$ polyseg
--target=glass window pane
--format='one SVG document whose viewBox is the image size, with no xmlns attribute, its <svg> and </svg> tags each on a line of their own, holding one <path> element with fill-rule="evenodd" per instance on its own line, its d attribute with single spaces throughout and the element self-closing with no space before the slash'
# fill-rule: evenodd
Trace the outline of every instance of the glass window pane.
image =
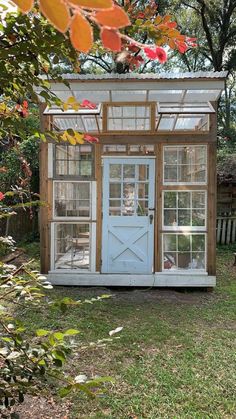
<svg viewBox="0 0 236 419">
<path fill-rule="evenodd" d="M 138 179 L 141 181 L 145 181 L 149 179 L 149 167 L 148 165 L 144 165 L 142 164 L 138 166 L 139 174 Z"/>
<path fill-rule="evenodd" d="M 192 251 L 205 251 L 205 235 L 203 234 L 196 234 L 192 235 Z"/>
<path fill-rule="evenodd" d="M 193 210 L 192 215 L 192 226 L 205 226 L 205 211 L 197 210 Z"/>
<path fill-rule="evenodd" d="M 148 201 L 146 200 L 139 200 L 137 203 L 137 215 L 140 216 L 148 216 Z"/>
<path fill-rule="evenodd" d="M 184 235 L 178 235 L 178 251 L 189 251 L 190 249 L 190 240 L 191 236 L 188 234 Z"/>
<path fill-rule="evenodd" d="M 57 160 L 55 164 L 56 168 L 56 175 L 67 175 L 68 167 L 68 162 L 65 160 Z"/>
<path fill-rule="evenodd" d="M 138 197 L 144 199 L 148 199 L 148 195 L 149 185 L 148 183 L 139 183 L 138 186 Z"/>
<path fill-rule="evenodd" d="M 135 214 L 135 201 L 130 199 L 125 199 L 124 201 L 123 199 L 122 210 L 122 215 L 126 216 L 130 216 Z"/>
<path fill-rule="evenodd" d="M 77 269 L 88 270 L 90 266 L 90 228 L 89 224 L 56 224 L 55 229 L 55 269 Z"/>
<path fill-rule="evenodd" d="M 93 150 L 91 145 L 78 145 L 74 146 L 60 145 L 55 145 L 55 158 L 54 162 L 56 175 L 73 176 L 80 178 L 91 178 L 93 174 L 93 169 L 94 163 L 92 150 Z"/>
<path fill-rule="evenodd" d="M 186 208 L 184 209 L 190 208 L 190 193 L 188 192 L 179 192 L 178 195 L 178 208 Z"/>
<path fill-rule="evenodd" d="M 121 200 L 109 200 L 109 215 L 111 216 L 115 216 L 119 215 L 120 217 L 121 213 Z"/>
<path fill-rule="evenodd" d="M 192 255 L 192 264 L 191 268 L 194 269 L 205 269 L 205 253 L 203 252 L 193 252 Z"/>
<path fill-rule="evenodd" d="M 164 264 L 164 270 L 176 269 L 177 259 L 177 254 L 172 252 L 165 252 L 164 255 L 163 266 Z"/>
<path fill-rule="evenodd" d="M 110 198 L 121 198 L 121 183 L 110 183 Z"/>
<path fill-rule="evenodd" d="M 189 269 L 191 266 L 191 253 L 187 252 L 179 252 L 178 255 L 178 268 L 181 269 Z"/>
<path fill-rule="evenodd" d="M 192 192 L 192 207 L 195 208 L 205 208 L 205 196 L 206 198 L 205 192 Z"/>
<path fill-rule="evenodd" d="M 175 192 L 165 192 L 164 195 L 164 208 L 177 208 L 177 193 Z"/>
<path fill-rule="evenodd" d="M 172 210 L 166 209 L 164 212 L 164 225 L 167 226 L 176 226 L 177 224 L 177 212 L 176 210 Z"/>
<path fill-rule="evenodd" d="M 54 198 L 55 200 L 54 205 L 55 217 L 90 217 L 90 183 L 68 182 L 54 182 Z"/>
<path fill-rule="evenodd" d="M 121 169 L 122 165 L 120 164 L 110 164 L 110 178 L 113 179 L 120 180 L 121 178 Z"/>
<path fill-rule="evenodd" d="M 167 164 L 172 164 L 176 165 L 178 161 L 178 149 L 173 147 L 174 148 L 165 147 L 164 150 L 164 163 Z"/>
<path fill-rule="evenodd" d="M 190 226 L 191 224 L 191 211 L 189 210 L 178 210 L 178 225 L 181 226 Z"/>
<path fill-rule="evenodd" d="M 135 177 L 135 165 L 133 164 L 124 164 L 123 167 L 123 177 L 124 181 L 126 181 L 133 180 Z"/>
<path fill-rule="evenodd" d="M 177 182 L 177 166 L 175 166 L 165 165 L 164 170 L 164 180 L 167 182 Z"/>
<path fill-rule="evenodd" d="M 177 249 L 177 243 L 176 238 L 178 237 L 174 234 L 165 234 L 163 238 L 164 242 L 164 251 L 176 251 Z"/>
<path fill-rule="evenodd" d="M 128 199 L 134 200 L 135 198 L 135 183 L 123 183 L 123 197 L 127 199 L 125 200 L 130 200 Z"/>
</svg>

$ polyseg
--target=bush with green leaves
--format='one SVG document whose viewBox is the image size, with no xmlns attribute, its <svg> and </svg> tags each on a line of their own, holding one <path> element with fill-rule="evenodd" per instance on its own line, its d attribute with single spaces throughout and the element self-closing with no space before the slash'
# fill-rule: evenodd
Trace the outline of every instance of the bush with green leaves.
<svg viewBox="0 0 236 419">
<path fill-rule="evenodd" d="M 77 338 L 79 331 L 73 328 L 57 331 L 42 329 L 35 330 L 33 338 L 26 324 L 12 315 L 12 309 L 19 306 L 21 309 L 30 306 L 32 310 L 44 304 L 49 305 L 53 304 L 50 294 L 46 296 L 45 291 L 52 289 L 52 285 L 40 274 L 36 271 L 31 271 L 27 264 L 17 267 L 0 263 L 0 290 L 1 294 L 0 317 L 0 407 L 2 411 L 2 416 L 7 413 L 11 414 L 17 404 L 23 402 L 25 394 L 36 394 L 43 389 L 47 388 L 49 379 L 59 386 L 58 394 L 63 397 L 74 391 L 83 391 L 94 397 L 97 389 L 103 382 L 112 381 L 111 377 L 100 377 L 93 379 L 80 375 L 74 377 L 64 373 L 63 366 L 69 356 L 73 356 L 73 351 L 78 352 L 80 344 Z M 67 297 L 53 303 L 64 311 L 72 307 L 93 303 L 109 297 L 109 295 L 103 295 L 90 300 L 76 301 Z M 117 328 L 111 335 L 122 330 Z M 107 338 L 105 342 L 109 341 L 113 338 Z"/>
</svg>

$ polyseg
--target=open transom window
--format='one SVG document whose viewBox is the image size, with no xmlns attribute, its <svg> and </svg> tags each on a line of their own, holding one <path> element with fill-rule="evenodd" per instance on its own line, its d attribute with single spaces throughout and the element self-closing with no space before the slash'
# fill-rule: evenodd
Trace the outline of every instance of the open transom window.
<svg viewBox="0 0 236 419">
<path fill-rule="evenodd" d="M 109 104 L 107 107 L 107 125 L 104 130 L 111 131 L 151 131 L 152 126 L 151 104 L 147 103 L 139 104 Z"/>
</svg>

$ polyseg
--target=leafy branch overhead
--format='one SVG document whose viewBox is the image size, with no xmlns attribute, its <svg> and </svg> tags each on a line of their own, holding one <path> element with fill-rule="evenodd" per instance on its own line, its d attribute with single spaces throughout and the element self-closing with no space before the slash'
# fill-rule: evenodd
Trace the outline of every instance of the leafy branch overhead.
<svg viewBox="0 0 236 419">
<path fill-rule="evenodd" d="M 161 16 L 156 13 L 157 7 L 155 3 L 150 2 L 143 12 L 136 10 L 129 0 L 125 1 L 125 7 L 123 8 L 111 0 L 13 0 L 23 13 L 38 13 L 38 7 L 40 11 L 57 30 L 69 37 L 74 48 L 80 52 L 87 53 L 91 50 L 97 33 L 96 26 L 99 30 L 102 43 L 105 48 L 114 52 L 119 52 L 123 50 L 130 50 L 130 53 L 135 48 L 143 52 L 145 57 L 151 60 L 158 60 L 163 64 L 167 59 L 167 55 L 162 46 L 167 46 L 171 49 L 176 49 L 183 53 L 189 48 L 195 46 L 195 38 L 190 38 L 181 34 L 177 28 L 177 23 L 173 21 L 171 15 Z M 133 32 L 140 35 L 145 34 L 147 38 L 148 44 L 141 42 L 130 35 L 129 32 Z M 142 58 L 142 56 L 136 61 L 137 67 Z"/>
</svg>

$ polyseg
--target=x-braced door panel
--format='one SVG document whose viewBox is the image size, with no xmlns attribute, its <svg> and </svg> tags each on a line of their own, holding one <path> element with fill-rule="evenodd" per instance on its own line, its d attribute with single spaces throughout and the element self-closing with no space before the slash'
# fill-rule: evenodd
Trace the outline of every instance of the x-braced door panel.
<svg viewBox="0 0 236 419">
<path fill-rule="evenodd" d="M 104 157 L 103 185 L 103 223 L 102 246 L 102 273 L 126 273 L 135 274 L 152 273 L 153 269 L 154 241 L 154 193 L 155 189 L 154 184 L 155 175 L 154 177 L 155 159 L 146 158 L 118 158 Z"/>
</svg>

